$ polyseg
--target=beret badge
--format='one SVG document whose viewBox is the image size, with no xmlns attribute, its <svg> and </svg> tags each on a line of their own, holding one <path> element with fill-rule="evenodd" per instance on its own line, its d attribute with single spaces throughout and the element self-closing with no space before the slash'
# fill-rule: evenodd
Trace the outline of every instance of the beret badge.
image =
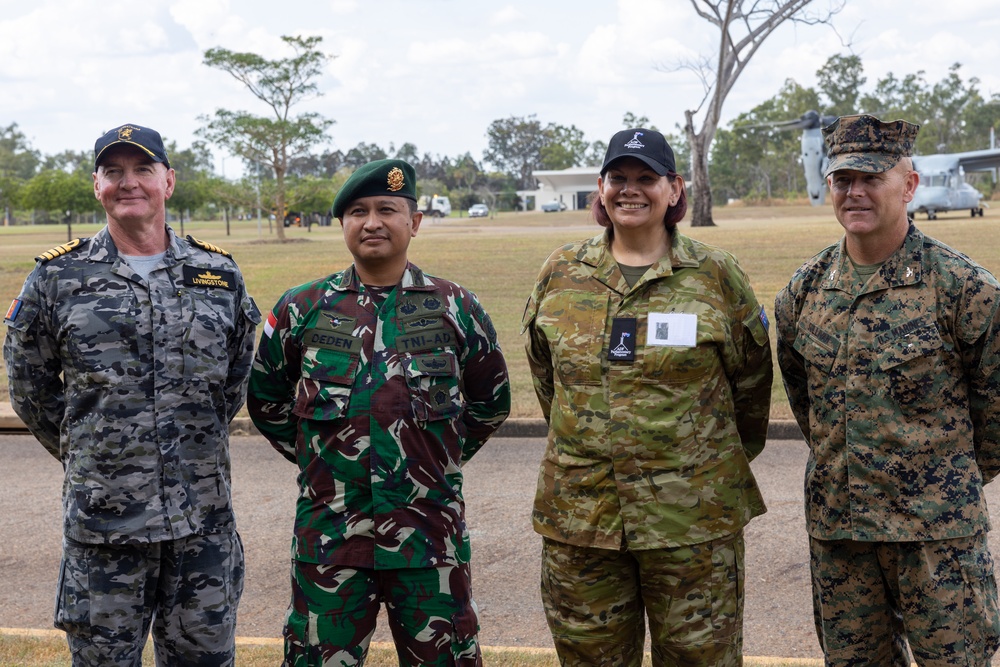
<svg viewBox="0 0 1000 667">
<path fill-rule="evenodd" d="M 387 181 L 389 191 L 393 192 L 397 192 L 404 187 L 404 175 L 402 169 L 395 167 L 388 172 Z"/>
</svg>

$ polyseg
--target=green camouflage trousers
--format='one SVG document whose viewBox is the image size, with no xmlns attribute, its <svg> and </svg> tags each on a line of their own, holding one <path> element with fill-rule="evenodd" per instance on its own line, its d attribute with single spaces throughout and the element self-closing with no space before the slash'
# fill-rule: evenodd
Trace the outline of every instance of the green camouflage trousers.
<svg viewBox="0 0 1000 667">
<path fill-rule="evenodd" d="M 237 532 L 196 536 L 173 541 L 139 545 L 95 545 L 81 543 L 65 538 L 56 602 L 55 627 L 66 632 L 74 667 L 140 666 L 142 651 L 151 626 L 157 664 L 162 667 L 178 665 L 226 666 L 235 664 L 235 620 L 244 580 L 243 548 Z"/>
<path fill-rule="evenodd" d="M 742 623 L 744 580 L 744 544 L 742 532 L 725 539 L 677 548 L 629 552 L 579 547 L 543 539 L 541 593 L 547 620 L 561 664 L 565 667 L 601 666 L 606 667 L 641 665 L 647 617 L 651 636 L 653 666 L 720 667 L 742 665 Z"/>
<path fill-rule="evenodd" d="M 376 624 L 380 603 L 384 601 L 400 665 L 473 667 L 482 665 L 478 636 L 478 612 L 471 594 L 471 569 L 469 565 L 389 570 L 370 570 L 318 564 L 294 560 L 292 566 L 292 601 L 285 622 L 285 665 L 289 667 L 315 667 L 363 665 Z"/>
<path fill-rule="evenodd" d="M 917 665 L 986 667 L 1000 644 L 1000 618 L 993 562 L 984 534 L 976 536 L 942 541 L 875 543 L 810 539 L 814 613 L 817 633 L 829 667 L 909 667 L 908 644 Z"/>
</svg>

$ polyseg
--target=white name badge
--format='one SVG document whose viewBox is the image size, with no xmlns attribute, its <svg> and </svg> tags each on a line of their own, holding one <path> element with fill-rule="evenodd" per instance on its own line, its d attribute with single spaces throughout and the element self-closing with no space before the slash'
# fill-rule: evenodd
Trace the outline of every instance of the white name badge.
<svg viewBox="0 0 1000 667">
<path fill-rule="evenodd" d="M 648 324 L 646 344 L 658 346 L 691 347 L 697 347 L 697 315 L 690 313 L 650 313 L 648 317 Z"/>
</svg>

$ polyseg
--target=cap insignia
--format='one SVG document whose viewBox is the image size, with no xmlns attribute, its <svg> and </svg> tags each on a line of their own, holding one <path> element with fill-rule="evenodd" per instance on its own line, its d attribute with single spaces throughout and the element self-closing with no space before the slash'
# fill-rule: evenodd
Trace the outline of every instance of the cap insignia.
<svg viewBox="0 0 1000 667">
<path fill-rule="evenodd" d="M 124 126 L 118 130 L 118 136 L 119 140 L 124 141 L 131 141 L 134 128 L 130 126 Z"/>
<path fill-rule="evenodd" d="M 404 187 L 404 175 L 401 169 L 397 167 L 395 167 L 389 171 L 387 178 L 388 189 L 392 192 L 396 192 L 400 190 Z"/>
<path fill-rule="evenodd" d="M 644 133 L 640 132 L 635 132 L 633 138 L 624 144 L 626 148 L 630 148 L 639 149 L 646 147 L 638 138 Z"/>
</svg>

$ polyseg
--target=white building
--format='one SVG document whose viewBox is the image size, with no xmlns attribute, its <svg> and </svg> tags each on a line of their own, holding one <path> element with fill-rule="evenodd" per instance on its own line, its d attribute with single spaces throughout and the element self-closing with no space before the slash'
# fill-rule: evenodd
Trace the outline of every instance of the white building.
<svg viewBox="0 0 1000 667">
<path fill-rule="evenodd" d="M 542 170 L 533 172 L 534 178 L 538 180 L 539 186 L 537 190 L 517 191 L 527 210 L 541 210 L 541 206 L 547 202 L 556 201 L 564 204 L 566 210 L 587 209 L 589 195 L 597 190 L 597 180 L 600 173 L 600 166 L 576 167 L 561 170 Z"/>
</svg>

